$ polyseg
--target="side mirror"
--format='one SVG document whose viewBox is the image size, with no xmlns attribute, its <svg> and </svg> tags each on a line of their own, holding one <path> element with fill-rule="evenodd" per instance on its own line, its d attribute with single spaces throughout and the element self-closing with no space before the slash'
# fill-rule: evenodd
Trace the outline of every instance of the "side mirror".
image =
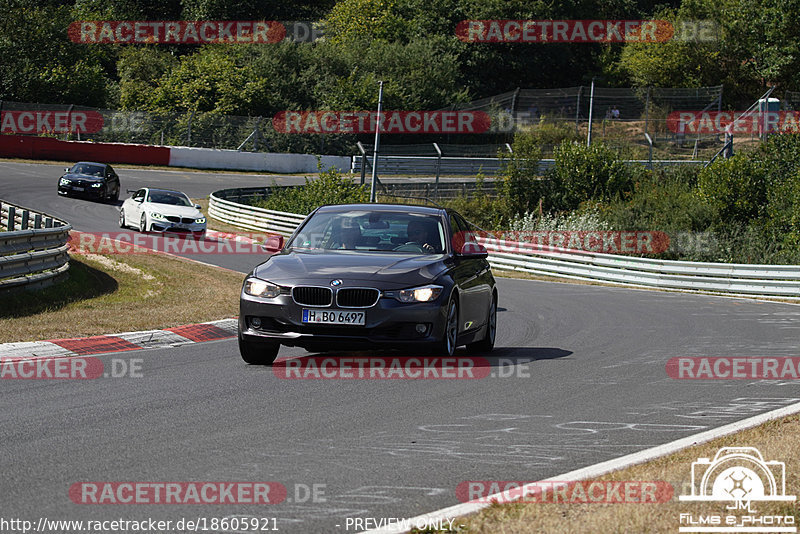
<svg viewBox="0 0 800 534">
<path fill-rule="evenodd" d="M 69 173 L 70 172 L 70 168 L 66 168 L 64 169 L 65 173 Z"/>
<path fill-rule="evenodd" d="M 260 246 L 265 251 L 271 254 L 274 254 L 278 252 L 283 248 L 284 244 L 284 237 L 281 235 L 272 235 L 267 238 L 265 243 Z"/>
<path fill-rule="evenodd" d="M 481 244 L 476 242 L 466 242 L 456 251 L 456 255 L 460 257 L 469 258 L 484 258 L 488 257 L 488 252 L 486 248 Z"/>
<path fill-rule="evenodd" d="M 145 197 L 141 197 L 139 198 L 133 198 L 134 202 L 141 203 L 143 202 L 144 198 Z"/>
<path fill-rule="evenodd" d="M 198 204 L 194 204 L 195 209 L 200 210 L 203 208 Z"/>
</svg>

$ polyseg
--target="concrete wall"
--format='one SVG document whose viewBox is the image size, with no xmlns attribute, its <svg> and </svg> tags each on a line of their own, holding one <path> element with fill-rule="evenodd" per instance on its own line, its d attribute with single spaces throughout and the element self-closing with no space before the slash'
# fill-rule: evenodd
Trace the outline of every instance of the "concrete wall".
<svg viewBox="0 0 800 534">
<path fill-rule="evenodd" d="M 264 153 L 241 152 L 234 150 L 228 150 L 182 147 L 171 147 L 170 152 L 169 165 L 208 169 L 263 171 L 281 173 L 312 173 L 317 172 L 317 156 L 305 154 Z M 343 172 L 350 172 L 350 157 L 320 156 L 323 171 L 333 167 Z"/>
<path fill-rule="evenodd" d="M 0 157 L 14 157 L 30 159 L 77 161 L 84 160 L 112 163 L 144 164 L 222 170 L 241 170 L 283 173 L 317 173 L 318 156 L 305 154 L 239 152 L 235 150 L 224 150 L 200 148 L 155 146 L 117 143 L 103 143 L 72 141 L 64 141 L 52 138 L 23 135 L 0 135 Z M 349 157 L 319 155 L 323 170 L 333 167 L 343 172 L 350 172 L 351 161 Z"/>
</svg>

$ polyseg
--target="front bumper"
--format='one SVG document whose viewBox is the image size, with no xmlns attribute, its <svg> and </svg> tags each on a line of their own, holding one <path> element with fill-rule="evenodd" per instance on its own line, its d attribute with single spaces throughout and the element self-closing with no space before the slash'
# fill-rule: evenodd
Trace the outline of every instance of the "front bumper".
<svg viewBox="0 0 800 534">
<path fill-rule="evenodd" d="M 80 186 L 74 185 L 58 185 L 58 194 L 61 195 L 78 196 L 90 198 L 101 198 L 104 191 L 103 187 Z"/>
<path fill-rule="evenodd" d="M 442 339 L 446 317 L 446 295 L 441 295 L 435 301 L 427 303 L 402 303 L 392 298 L 381 296 L 376 304 L 368 308 L 322 307 L 303 306 L 295 303 L 290 294 L 270 299 L 255 297 L 242 293 L 240 301 L 239 331 L 243 339 L 254 341 L 270 341 L 289 346 L 298 346 L 313 350 L 348 349 L 373 347 L 394 348 L 428 345 Z M 365 311 L 365 326 L 303 324 L 302 318 L 302 309 L 322 310 Z M 256 317 L 262 322 L 258 328 L 254 327 L 252 319 Z M 418 325 L 424 325 L 423 333 L 417 329 Z"/>
<path fill-rule="evenodd" d="M 185 234 L 189 234 L 189 233 L 197 235 L 204 233 L 207 225 L 204 223 L 200 224 L 196 223 L 187 224 L 151 219 L 150 230 L 154 232 L 163 232 Z"/>
</svg>

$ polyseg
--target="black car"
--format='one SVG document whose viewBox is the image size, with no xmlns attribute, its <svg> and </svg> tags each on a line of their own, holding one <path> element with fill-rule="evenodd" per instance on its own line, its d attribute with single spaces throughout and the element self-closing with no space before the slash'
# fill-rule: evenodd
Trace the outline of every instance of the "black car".
<svg viewBox="0 0 800 534">
<path fill-rule="evenodd" d="M 383 204 L 352 204 L 320 207 L 310 214 L 284 246 L 282 237 L 272 237 L 265 248 L 275 253 L 246 276 L 241 293 L 238 336 L 241 357 L 250 364 L 271 364 L 277 356 L 280 345 L 299 346 L 315 351 L 377 347 L 410 349 L 452 356 L 457 346 L 465 345 L 472 351 L 488 352 L 494 347 L 498 296 L 485 248 L 471 239 L 471 228 L 461 216 L 452 210 L 427 207 Z"/>
<path fill-rule="evenodd" d="M 111 200 L 116 202 L 119 198 L 120 190 L 120 180 L 113 168 L 107 164 L 91 162 L 77 162 L 72 168 L 66 169 L 64 174 L 60 177 L 58 185 L 58 194 L 66 196 L 78 196 L 92 198 L 100 200 Z"/>
</svg>

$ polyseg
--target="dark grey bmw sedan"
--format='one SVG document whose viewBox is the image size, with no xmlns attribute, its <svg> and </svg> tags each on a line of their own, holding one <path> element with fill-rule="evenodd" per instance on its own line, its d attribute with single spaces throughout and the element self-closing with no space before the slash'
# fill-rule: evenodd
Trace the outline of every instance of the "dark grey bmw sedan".
<svg viewBox="0 0 800 534">
<path fill-rule="evenodd" d="M 494 348 L 498 295 L 485 248 L 473 239 L 470 226 L 459 214 L 451 210 L 427 207 L 385 204 L 324 205 L 312 212 L 284 244 L 283 238 L 273 238 L 267 247 L 273 254 L 246 277 L 241 291 L 238 339 L 241 356 L 247 363 L 269 365 L 276 359 L 280 345 L 298 346 L 314 351 L 339 349 L 396 348 L 449 356 L 462 344 L 472 351 L 487 352 Z"/>
</svg>

